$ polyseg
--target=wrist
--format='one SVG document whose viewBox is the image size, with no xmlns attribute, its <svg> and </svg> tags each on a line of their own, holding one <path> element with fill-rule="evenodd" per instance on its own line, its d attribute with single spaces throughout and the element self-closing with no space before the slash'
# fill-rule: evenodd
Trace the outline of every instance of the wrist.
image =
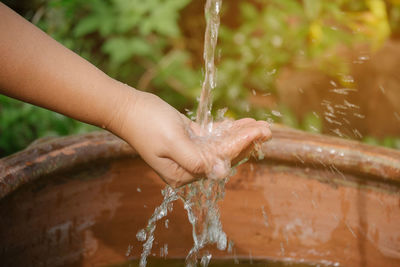
<svg viewBox="0 0 400 267">
<path fill-rule="evenodd" d="M 116 135 L 126 140 L 126 137 L 124 133 L 125 124 L 132 112 L 135 108 L 137 101 L 140 96 L 140 91 L 133 88 L 116 80 L 113 80 L 113 84 L 111 88 L 113 88 L 113 97 L 111 101 L 107 105 L 106 113 L 103 117 L 102 123 L 101 127 L 106 129 L 110 131 Z"/>
</svg>

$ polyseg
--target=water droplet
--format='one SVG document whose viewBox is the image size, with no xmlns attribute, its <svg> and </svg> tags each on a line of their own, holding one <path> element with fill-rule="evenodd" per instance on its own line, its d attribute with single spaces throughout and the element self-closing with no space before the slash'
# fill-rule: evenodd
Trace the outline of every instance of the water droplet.
<svg viewBox="0 0 400 267">
<path fill-rule="evenodd" d="M 272 70 L 267 72 L 268 77 L 269 76 L 273 76 L 272 75 L 276 74 L 277 69 L 276 71 L 276 69 L 272 69 Z"/>
<path fill-rule="evenodd" d="M 146 235 L 147 237 L 146 231 L 143 229 L 141 230 L 136 234 L 136 239 L 137 237 L 138 241 L 142 241 L 142 242 L 146 240 Z"/>
<path fill-rule="evenodd" d="M 366 61 L 370 60 L 370 56 L 366 55 L 361 55 L 363 56 L 359 56 L 358 59 L 358 60 L 362 61 Z"/>
<path fill-rule="evenodd" d="M 133 246 L 132 245 L 128 245 L 128 247 L 127 251 L 125 255 L 127 256 L 125 257 L 129 257 L 131 255 L 133 248 Z"/>
<path fill-rule="evenodd" d="M 188 109 L 185 109 L 186 115 L 189 116 L 193 115 L 194 113 L 194 112 Z"/>
<path fill-rule="evenodd" d="M 347 101 L 348 100 L 344 100 L 344 104 L 348 107 L 350 108 L 354 108 L 359 109 L 360 107 Z"/>
<path fill-rule="evenodd" d="M 353 113 L 354 116 L 359 118 L 364 119 L 365 117 L 366 116 L 359 113 Z"/>
<path fill-rule="evenodd" d="M 346 110 L 349 108 L 347 106 L 339 104 L 337 104 L 336 103 L 335 108 L 340 109 Z"/>
<path fill-rule="evenodd" d="M 275 110 L 272 110 L 271 112 L 274 116 L 278 117 L 282 117 L 282 115 L 279 111 Z"/>
<path fill-rule="evenodd" d="M 268 217 L 264 209 L 264 206 L 262 206 L 262 213 L 264 220 L 264 225 L 267 227 L 269 227 Z"/>
<path fill-rule="evenodd" d="M 350 75 L 342 75 L 341 78 L 342 81 L 346 83 L 354 83 L 354 77 Z"/>
<path fill-rule="evenodd" d="M 357 130 L 359 129 L 354 129 L 352 130 L 354 134 L 357 138 L 363 138 L 363 135 Z"/>
<path fill-rule="evenodd" d="M 350 88 L 334 88 L 336 89 L 331 89 L 330 92 L 335 92 L 333 93 L 344 95 L 348 95 L 350 91 L 351 92 L 356 92 L 357 90 L 358 89 Z"/>
<path fill-rule="evenodd" d="M 234 242 L 231 240 L 229 240 L 228 245 L 227 251 L 228 253 L 232 253 L 234 246 Z"/>
<path fill-rule="evenodd" d="M 333 130 L 330 130 L 335 134 L 340 137 L 344 137 L 344 136 L 340 130 L 340 129 L 337 128 Z"/>
<path fill-rule="evenodd" d="M 164 244 L 164 256 L 165 258 L 168 254 L 168 244 Z"/>
<path fill-rule="evenodd" d="M 333 112 L 324 112 L 325 115 L 329 117 L 336 118 L 336 117 Z"/>
<path fill-rule="evenodd" d="M 326 116 L 324 117 L 326 121 L 332 124 L 340 125 L 340 126 L 343 124 L 338 121 L 334 120 L 327 116 Z"/>
<path fill-rule="evenodd" d="M 222 251 L 223 250 L 225 250 L 227 246 L 227 238 L 225 233 L 220 231 L 219 236 L 217 243 L 217 248 Z"/>
<path fill-rule="evenodd" d="M 201 258 L 201 262 L 200 262 L 202 267 L 207 267 L 209 265 L 212 255 L 208 252 L 206 252 L 204 256 Z"/>
<path fill-rule="evenodd" d="M 267 118 L 266 121 L 271 124 L 273 124 L 275 122 L 273 118 Z"/>
</svg>

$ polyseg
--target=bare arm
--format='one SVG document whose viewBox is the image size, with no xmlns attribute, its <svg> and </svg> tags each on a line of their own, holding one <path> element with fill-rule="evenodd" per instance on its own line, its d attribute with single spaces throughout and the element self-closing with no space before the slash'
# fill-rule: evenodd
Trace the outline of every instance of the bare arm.
<svg viewBox="0 0 400 267">
<path fill-rule="evenodd" d="M 135 148 L 145 161 L 158 172 L 167 183 L 177 186 L 190 182 L 200 177 L 223 178 L 229 173 L 230 164 L 238 161 L 245 157 L 252 148 L 254 142 L 267 141 L 271 135 L 267 122 L 247 119 L 226 123 L 224 127 L 224 134 L 206 139 L 197 136 L 199 127 L 155 95 L 139 91 L 112 79 L 88 62 L 52 39 L 40 30 L 0 2 L 0 93 L 58 112 L 85 122 L 106 128 L 122 138 Z"/>
<path fill-rule="evenodd" d="M 21 17 L 3 4 L 0 3 L 0 83 L 0 93 L 37 105 L 41 106 L 77 119 L 99 126 L 112 127 L 111 123 L 118 112 L 118 109 L 127 97 L 133 97 L 135 91 L 119 85 L 96 67 L 55 41 L 36 27 Z"/>
</svg>

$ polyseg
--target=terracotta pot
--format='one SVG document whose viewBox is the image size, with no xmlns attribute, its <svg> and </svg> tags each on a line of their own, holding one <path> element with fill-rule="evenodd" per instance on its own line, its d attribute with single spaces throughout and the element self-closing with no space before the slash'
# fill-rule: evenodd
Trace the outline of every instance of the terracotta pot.
<svg viewBox="0 0 400 267">
<path fill-rule="evenodd" d="M 229 180 L 225 199 L 221 202 L 221 218 L 225 232 L 235 244 L 233 254 L 213 251 L 213 257 L 244 258 L 253 258 L 307 262 L 345 266 L 400 266 L 400 152 L 335 138 L 306 133 L 275 126 L 273 130 L 273 140 L 262 146 L 266 156 L 263 161 L 251 161 L 239 167 L 236 175 Z M 133 256 L 138 257 L 141 252 L 141 244 L 135 238 L 137 231 L 145 226 L 148 218 L 162 199 L 160 192 L 164 185 L 154 172 L 144 163 L 126 143 L 106 132 L 101 132 L 38 142 L 25 150 L 0 161 L 0 266 L 102 266 L 127 261 L 125 254 L 131 244 Z M 180 203 L 176 203 L 172 213 L 158 225 L 153 253 L 159 258 L 160 248 L 167 244 L 170 258 L 184 258 L 192 245 L 191 230 L 186 214 Z"/>
</svg>

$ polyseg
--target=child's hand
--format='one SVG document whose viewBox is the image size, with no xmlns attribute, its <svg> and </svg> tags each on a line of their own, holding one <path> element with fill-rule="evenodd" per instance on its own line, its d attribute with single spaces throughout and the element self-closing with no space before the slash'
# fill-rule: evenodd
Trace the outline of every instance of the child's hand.
<svg viewBox="0 0 400 267">
<path fill-rule="evenodd" d="M 112 130 L 132 145 L 146 162 L 169 184 L 175 187 L 183 185 L 200 178 L 209 178 L 220 179 L 229 176 L 231 162 L 235 164 L 245 157 L 251 152 L 254 142 L 263 142 L 268 140 L 271 136 L 268 123 L 251 119 L 244 119 L 236 121 L 227 121 L 215 125 L 216 131 L 215 135 L 206 137 L 199 137 L 200 129 L 199 125 L 191 121 L 157 96 L 135 90 L 132 94 L 132 102 L 126 101 L 123 105 L 112 123 Z"/>
</svg>

